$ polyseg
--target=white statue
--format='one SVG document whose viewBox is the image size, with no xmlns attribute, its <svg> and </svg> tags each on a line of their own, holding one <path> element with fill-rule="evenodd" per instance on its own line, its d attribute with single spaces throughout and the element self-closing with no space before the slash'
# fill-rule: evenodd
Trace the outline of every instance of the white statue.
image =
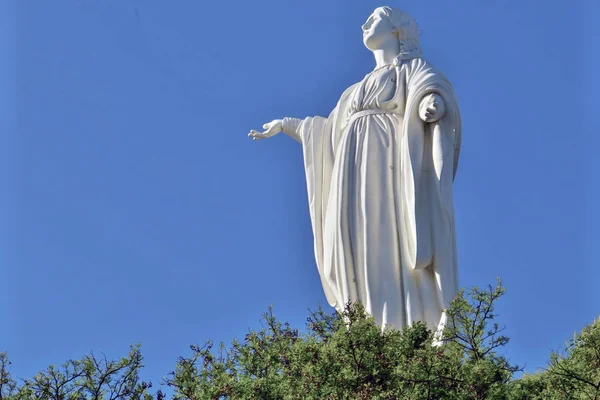
<svg viewBox="0 0 600 400">
<path fill-rule="evenodd" d="M 418 26 L 412 18 L 398 9 L 380 7 L 375 10 L 362 27 L 364 44 L 374 55 L 377 66 L 360 81 L 347 89 L 328 118 L 318 117 L 278 119 L 264 125 L 264 132 L 252 130 L 249 136 L 256 140 L 272 137 L 282 131 L 302 143 L 317 266 L 329 305 L 341 310 L 347 302 L 359 300 L 382 328 L 388 325 L 398 329 L 417 321 L 424 321 L 430 329 L 439 332 L 445 321 L 444 311 L 458 291 L 455 225 L 452 185 L 458 162 L 461 134 L 461 122 L 456 99 L 449 81 L 421 57 Z"/>
</svg>

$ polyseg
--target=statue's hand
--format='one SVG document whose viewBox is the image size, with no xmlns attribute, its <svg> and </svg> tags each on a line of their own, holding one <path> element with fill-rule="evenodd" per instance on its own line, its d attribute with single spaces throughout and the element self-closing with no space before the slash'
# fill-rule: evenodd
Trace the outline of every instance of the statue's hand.
<svg viewBox="0 0 600 400">
<path fill-rule="evenodd" d="M 283 127 L 283 120 L 279 119 L 276 119 L 262 126 L 265 131 L 261 132 L 255 130 L 251 130 L 248 136 L 254 140 L 258 140 L 272 137 L 281 132 Z"/>
<path fill-rule="evenodd" d="M 437 94 L 430 94 L 423 98 L 420 104 L 419 109 L 419 115 L 421 119 L 425 122 L 430 123 L 436 122 L 441 119 L 444 115 L 446 111 L 445 103 L 442 97 Z"/>
</svg>

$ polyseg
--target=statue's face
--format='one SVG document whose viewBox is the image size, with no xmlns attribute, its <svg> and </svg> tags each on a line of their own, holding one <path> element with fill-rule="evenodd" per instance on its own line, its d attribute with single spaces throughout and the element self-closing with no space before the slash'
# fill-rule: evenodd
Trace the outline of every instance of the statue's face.
<svg viewBox="0 0 600 400">
<path fill-rule="evenodd" d="M 384 13 L 380 10 L 376 10 L 368 19 L 362 27 L 363 33 L 363 42 L 368 49 L 373 51 L 381 48 L 381 44 L 389 40 L 394 34 L 395 28 Z"/>
</svg>

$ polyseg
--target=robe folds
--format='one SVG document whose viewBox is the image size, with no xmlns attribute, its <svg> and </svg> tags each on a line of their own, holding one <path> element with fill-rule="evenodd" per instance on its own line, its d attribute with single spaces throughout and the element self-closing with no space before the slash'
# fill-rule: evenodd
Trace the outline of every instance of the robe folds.
<svg viewBox="0 0 600 400">
<path fill-rule="evenodd" d="M 461 135 L 460 115 L 453 90 L 447 79 L 421 58 L 405 60 L 398 59 L 392 64 L 375 70 L 345 91 L 328 118 L 310 117 L 303 120 L 296 129 L 302 144 L 316 263 L 328 303 L 340 312 L 348 302 L 360 301 L 380 326 L 400 329 L 417 321 L 424 321 L 431 330 L 439 330 L 445 322 L 444 311 L 458 291 L 457 259 L 452 185 L 458 163 Z M 419 108 L 422 98 L 432 93 L 440 95 L 446 103 L 446 114 L 436 123 L 424 123 L 419 116 Z"/>
</svg>

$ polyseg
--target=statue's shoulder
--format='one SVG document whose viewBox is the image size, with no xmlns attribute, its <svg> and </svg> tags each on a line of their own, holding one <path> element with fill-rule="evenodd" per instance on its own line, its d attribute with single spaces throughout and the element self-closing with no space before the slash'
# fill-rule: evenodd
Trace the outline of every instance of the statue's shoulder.
<svg viewBox="0 0 600 400">
<path fill-rule="evenodd" d="M 414 82 L 423 85 L 431 84 L 436 82 L 450 84 L 449 80 L 444 73 L 433 65 L 428 61 L 422 58 L 415 58 L 405 62 L 400 68 L 405 69 L 409 85 Z"/>
<path fill-rule="evenodd" d="M 349 87 L 345 90 L 344 91 L 340 97 L 338 104 L 343 104 L 354 91 L 360 84 L 360 82 L 357 82 Z"/>
<path fill-rule="evenodd" d="M 349 96 L 360 84 L 360 82 L 358 82 L 348 87 L 342 94 L 341 98 L 343 98 Z"/>
<path fill-rule="evenodd" d="M 434 73 L 436 74 L 440 72 L 428 61 L 423 58 L 419 57 L 420 58 L 416 58 L 404 61 L 400 67 L 401 69 L 405 69 L 409 76 L 412 75 L 417 75 L 421 73 Z"/>
</svg>

